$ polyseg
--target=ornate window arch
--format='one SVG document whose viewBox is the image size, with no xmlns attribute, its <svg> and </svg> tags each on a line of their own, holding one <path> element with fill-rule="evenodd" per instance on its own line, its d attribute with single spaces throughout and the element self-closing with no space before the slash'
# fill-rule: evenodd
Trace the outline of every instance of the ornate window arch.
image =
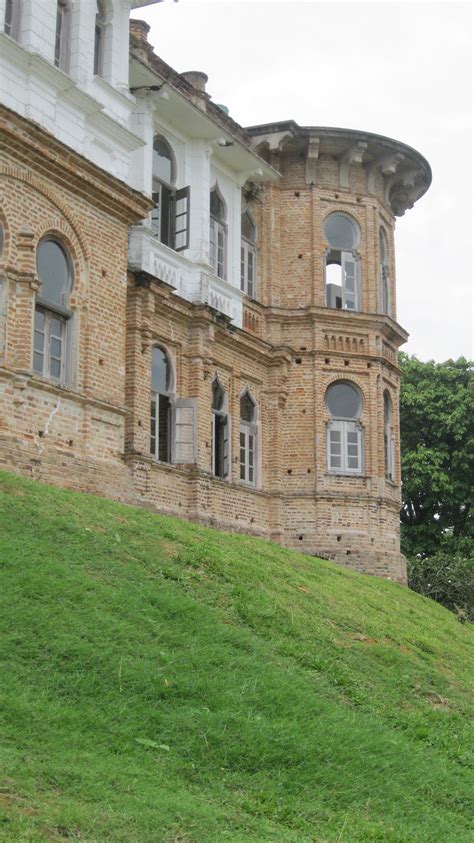
<svg viewBox="0 0 474 843">
<path fill-rule="evenodd" d="M 70 255 L 63 243 L 53 236 L 48 235 L 39 242 L 36 255 L 37 263 L 37 272 L 40 283 L 40 288 L 36 297 L 35 309 L 33 353 L 33 370 L 43 376 L 63 383 L 68 379 L 70 366 L 69 351 L 71 346 L 72 314 L 69 303 L 73 282 L 73 268 Z"/>
<path fill-rule="evenodd" d="M 390 315 L 391 311 L 390 292 L 389 264 L 388 259 L 388 247 L 387 238 L 385 230 L 381 227 L 379 230 L 379 247 L 380 269 L 380 290 L 381 312 L 386 315 Z"/>
<path fill-rule="evenodd" d="M 227 227 L 226 223 L 227 211 L 226 204 L 217 184 L 210 192 L 210 263 L 215 275 L 222 279 L 226 279 L 227 247 Z"/>
<path fill-rule="evenodd" d="M 341 212 L 333 212 L 324 219 L 324 236 L 329 246 L 325 256 L 325 300 L 328 307 L 357 311 L 361 309 L 360 294 L 360 269 L 358 256 L 356 251 L 360 241 L 360 228 L 357 222 L 348 214 Z"/>
<path fill-rule="evenodd" d="M 216 375 L 212 383 L 212 399 L 211 403 L 212 417 L 212 474 L 223 479 L 227 477 L 229 473 L 229 420 L 227 410 L 227 394 Z"/>
<path fill-rule="evenodd" d="M 257 416 L 257 403 L 251 395 L 247 388 L 240 398 L 240 481 L 255 487 L 257 479 L 257 443 L 258 439 Z"/>
<path fill-rule="evenodd" d="M 384 456 L 385 478 L 390 481 L 394 482 L 395 478 L 395 445 L 393 429 L 393 407 L 391 397 L 387 389 L 383 393 L 384 417 Z"/>
<path fill-rule="evenodd" d="M 255 298 L 256 286 L 256 226 L 248 210 L 241 215 L 241 290 L 247 294 L 250 298 Z"/>
<path fill-rule="evenodd" d="M 327 467 L 330 472 L 345 474 L 362 474 L 363 468 L 363 434 L 360 422 L 363 405 L 361 393 L 353 383 L 348 381 L 335 381 L 327 388 L 325 398 L 326 405 L 331 417 L 327 427 Z"/>
<path fill-rule="evenodd" d="M 155 206 L 151 213 L 151 228 L 154 235 L 165 245 L 177 251 L 183 251 L 189 247 L 189 221 L 190 187 L 176 189 L 177 171 L 175 155 L 169 142 L 162 135 L 157 134 L 154 139 L 153 147 L 152 180 L 152 196 Z"/>
<path fill-rule="evenodd" d="M 172 416 L 174 400 L 174 382 L 173 371 L 169 355 L 165 348 L 155 344 L 152 348 L 151 373 L 151 404 L 150 427 L 150 452 L 153 457 L 163 462 L 172 462 Z"/>
</svg>

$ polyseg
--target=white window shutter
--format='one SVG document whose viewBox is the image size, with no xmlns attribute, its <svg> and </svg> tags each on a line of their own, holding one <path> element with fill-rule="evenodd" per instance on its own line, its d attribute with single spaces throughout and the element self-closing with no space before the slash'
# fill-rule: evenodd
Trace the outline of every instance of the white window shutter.
<svg viewBox="0 0 474 843">
<path fill-rule="evenodd" d="M 227 477 L 229 473 L 229 423 L 228 416 L 226 416 L 223 423 L 223 471 L 224 477 Z"/>
<path fill-rule="evenodd" d="M 174 221 L 174 247 L 177 252 L 185 250 L 189 247 L 190 215 L 190 186 L 177 190 L 175 194 Z"/>
<path fill-rule="evenodd" d="M 355 310 L 359 310 L 358 297 L 358 282 L 357 271 L 358 267 L 353 255 L 351 252 L 341 252 L 341 259 L 344 283 L 343 298 L 343 305 L 345 309 Z"/>
<path fill-rule="evenodd" d="M 177 399 L 174 406 L 175 429 L 174 444 L 174 462 L 177 464 L 194 464 L 196 461 L 196 438 L 197 416 L 197 406 L 196 399 Z"/>
</svg>

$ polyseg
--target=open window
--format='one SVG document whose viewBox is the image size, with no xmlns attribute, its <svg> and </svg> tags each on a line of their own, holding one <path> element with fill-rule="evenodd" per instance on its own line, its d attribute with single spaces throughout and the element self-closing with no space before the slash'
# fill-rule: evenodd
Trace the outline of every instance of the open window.
<svg viewBox="0 0 474 843">
<path fill-rule="evenodd" d="M 68 50 L 69 28 L 69 8 L 67 0 L 57 0 L 56 19 L 55 44 L 54 62 L 55 66 L 66 72 L 68 68 Z"/>
<path fill-rule="evenodd" d="M 226 209 L 225 203 L 217 187 L 211 191 L 210 198 L 210 263 L 215 275 L 224 280 L 226 276 L 227 244 Z"/>
<path fill-rule="evenodd" d="M 171 462 L 172 420 L 172 371 L 169 359 L 165 350 L 159 346 L 154 346 L 152 350 L 152 365 L 151 378 L 150 449 L 152 456 L 163 462 Z"/>
<path fill-rule="evenodd" d="M 227 410 L 227 399 L 225 391 L 216 376 L 212 384 L 212 434 L 211 438 L 212 442 L 212 474 L 223 479 L 227 477 L 229 472 L 229 426 Z"/>
<path fill-rule="evenodd" d="M 392 417 L 393 417 L 392 406 L 392 402 L 389 394 L 386 389 L 383 394 L 384 410 L 384 452 L 385 476 L 387 480 L 394 482 L 395 476 L 394 439 Z"/>
<path fill-rule="evenodd" d="M 256 284 L 256 227 L 248 211 L 241 216 L 241 290 L 247 294 L 250 298 L 255 298 Z"/>
<path fill-rule="evenodd" d="M 386 315 L 390 315 L 390 296 L 389 277 L 388 254 L 387 240 L 385 232 L 381 227 L 379 233 L 379 246 L 380 268 L 380 284 L 381 312 Z"/>
<path fill-rule="evenodd" d="M 189 248 L 190 197 L 190 188 L 175 189 L 176 169 L 174 156 L 170 146 L 164 137 L 157 135 L 154 140 L 153 151 L 152 197 L 155 206 L 151 213 L 151 226 L 153 234 L 164 244 L 177 251 L 182 251 Z"/>
<path fill-rule="evenodd" d="M 328 471 L 343 474 L 361 474 L 363 469 L 363 440 L 362 429 L 359 421 L 362 410 L 362 400 L 358 389 L 351 383 L 340 381 L 329 386 L 326 393 L 326 404 L 331 417 L 327 430 L 327 457 Z"/>
<path fill-rule="evenodd" d="M 54 238 L 45 238 L 39 244 L 37 250 L 37 272 L 41 284 L 35 303 L 33 355 L 33 371 L 56 382 L 63 382 L 67 379 L 68 355 L 72 317 L 72 313 L 69 307 L 69 299 L 72 286 L 72 265 L 69 254 L 63 245 Z"/>
<path fill-rule="evenodd" d="M 360 282 L 359 261 L 355 251 L 360 239 L 360 231 L 356 222 L 346 214 L 338 213 L 333 213 L 326 218 L 324 226 L 324 236 L 330 247 L 325 256 L 325 282 L 326 304 L 329 307 L 356 311 L 360 310 Z"/>
<path fill-rule="evenodd" d="M 256 481 L 257 438 L 257 406 L 247 389 L 240 399 L 240 480 L 249 485 L 256 486 Z"/>
</svg>

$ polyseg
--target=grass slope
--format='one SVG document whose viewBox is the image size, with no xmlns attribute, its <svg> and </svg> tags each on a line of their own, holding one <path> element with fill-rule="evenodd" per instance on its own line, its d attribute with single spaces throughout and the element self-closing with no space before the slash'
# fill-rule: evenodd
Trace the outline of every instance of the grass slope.
<svg viewBox="0 0 474 843">
<path fill-rule="evenodd" d="M 401 841 L 473 841 L 474 831 L 469 805 L 473 781 L 469 771 L 469 717 L 473 632 L 440 606 L 401 587 L 347 571 L 252 538 L 230 535 L 93 497 L 51 488 L 0 473 L 0 536 L 4 710 L 0 838 L 9 841 L 52 841 L 67 838 L 89 841 L 238 842 Z"/>
</svg>

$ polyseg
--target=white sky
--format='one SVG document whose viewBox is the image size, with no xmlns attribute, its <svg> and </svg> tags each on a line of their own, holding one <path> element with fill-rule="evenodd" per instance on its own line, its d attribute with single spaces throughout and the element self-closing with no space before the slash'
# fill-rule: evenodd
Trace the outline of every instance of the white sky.
<svg viewBox="0 0 474 843">
<path fill-rule="evenodd" d="M 150 41 L 158 54 L 178 71 L 201 70 L 209 75 L 207 89 L 215 103 L 226 103 L 233 118 L 243 126 L 292 119 L 301 125 L 331 126 L 364 130 L 389 136 L 414 147 L 430 161 L 434 179 L 428 193 L 397 221 L 396 236 L 398 307 L 398 320 L 411 334 L 404 350 L 423 359 L 442 360 L 473 355 L 472 263 L 472 7 L 470 2 L 338 2 L 317 2 L 313 0 L 215 0 L 209 3 L 196 0 L 169 1 L 134 11 L 133 16 L 151 23 Z"/>
</svg>

